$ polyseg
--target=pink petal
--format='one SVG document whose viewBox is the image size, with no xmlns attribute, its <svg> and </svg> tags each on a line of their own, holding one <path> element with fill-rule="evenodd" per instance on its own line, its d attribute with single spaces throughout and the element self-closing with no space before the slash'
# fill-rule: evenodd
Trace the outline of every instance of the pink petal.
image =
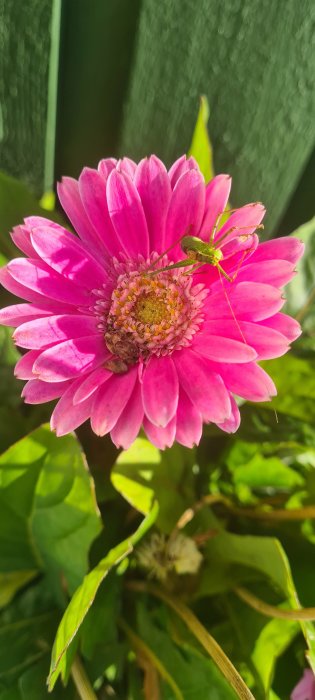
<svg viewBox="0 0 315 700">
<path fill-rule="evenodd" d="M 252 321 L 260 321 L 274 314 L 282 308 L 284 301 L 280 291 L 271 285 L 252 282 L 231 283 L 221 280 L 222 284 L 222 289 L 217 292 L 210 294 L 205 305 L 207 313 L 208 319 L 220 319 L 227 318 L 247 320 Z"/>
<path fill-rule="evenodd" d="M 133 160 L 127 157 L 125 157 L 118 161 L 117 166 L 117 170 L 122 172 L 126 174 L 132 179 L 133 179 L 136 171 L 137 165 Z"/>
<path fill-rule="evenodd" d="M 244 206 L 238 209 L 233 213 L 231 215 L 226 223 L 219 230 L 215 238 L 216 241 L 220 246 L 225 245 L 234 238 L 241 235 L 249 235 L 254 232 L 264 217 L 265 209 L 261 203 L 252 203 Z"/>
<path fill-rule="evenodd" d="M 153 445 L 162 450 L 173 445 L 175 439 L 176 425 L 176 417 L 174 416 L 167 426 L 163 427 L 158 427 L 154 425 L 144 416 L 143 427 L 148 438 Z"/>
<path fill-rule="evenodd" d="M 95 170 L 90 168 L 84 168 L 79 179 L 79 188 L 81 199 L 87 215 L 103 244 L 109 256 L 118 256 L 121 246 L 118 240 L 109 215 L 107 203 L 106 190 L 106 183 L 109 173 L 113 168 L 109 171 L 105 180 L 104 172 L 101 174 Z"/>
<path fill-rule="evenodd" d="M 253 362 L 244 365 L 218 364 L 214 365 L 213 369 L 219 371 L 226 386 L 231 392 L 249 401 L 268 401 L 277 393 L 276 388 L 272 380 L 266 372 L 258 365 Z"/>
<path fill-rule="evenodd" d="M 50 269 L 41 260 L 33 260 L 25 258 L 16 258 L 8 263 L 7 269 L 10 275 L 18 282 L 37 294 L 51 298 L 55 300 L 72 304 L 78 305 L 86 305 L 90 303 L 90 297 L 85 290 L 82 289 L 71 281 L 66 279 L 62 276 Z"/>
<path fill-rule="evenodd" d="M 44 227 L 42 226 L 48 227 L 53 230 L 59 229 L 63 230 L 65 229 L 56 222 L 41 216 L 29 216 L 24 219 L 25 226 L 30 232 L 34 229 L 38 227 Z"/>
<path fill-rule="evenodd" d="M 103 256 L 105 252 L 98 235 L 87 216 L 80 197 L 78 182 L 74 179 L 69 177 L 63 177 L 61 183 L 57 183 L 57 192 L 61 204 L 79 237 L 93 249 Z"/>
<path fill-rule="evenodd" d="M 31 232 L 26 226 L 20 225 L 15 227 L 14 227 L 12 232 L 11 237 L 15 245 L 27 256 L 33 258 L 38 256 L 32 245 L 30 237 Z"/>
<path fill-rule="evenodd" d="M 10 273 L 7 266 L 0 269 L 0 281 L 3 286 L 14 295 L 30 302 L 34 302 L 40 306 L 54 312 L 58 311 L 68 313 L 75 313 L 77 309 L 69 304 L 58 301 L 58 305 L 55 300 L 47 298 L 41 294 L 34 291 L 25 286 L 18 281 L 16 281 Z"/>
<path fill-rule="evenodd" d="M 106 381 L 112 376 L 112 372 L 103 367 L 99 367 L 91 372 L 87 377 L 80 385 L 75 394 L 72 402 L 76 405 L 76 404 L 80 403 L 88 398 Z"/>
<path fill-rule="evenodd" d="M 150 249 L 159 253 L 163 252 L 165 248 L 164 241 L 166 217 L 171 196 L 171 187 L 165 166 L 155 155 L 142 160 L 139 164 L 136 171 L 134 182 L 140 195 L 147 223 L 150 239 Z"/>
<path fill-rule="evenodd" d="M 55 230 L 51 234 L 49 228 L 40 227 L 31 232 L 31 241 L 37 253 L 40 257 L 47 265 L 67 279 L 85 287 L 89 290 L 102 286 L 107 280 L 107 276 L 104 269 L 91 254 L 86 251 L 79 239 L 64 229 Z"/>
<path fill-rule="evenodd" d="M 211 370 L 211 366 L 208 360 L 196 354 L 191 350 L 182 350 L 173 354 L 173 358 L 179 375 L 180 384 L 196 408 L 201 414 L 205 421 L 222 422 L 231 415 L 231 404 L 229 395 L 220 376 Z"/>
<path fill-rule="evenodd" d="M 179 178 L 186 172 L 190 170 L 195 170 L 199 171 L 199 167 L 197 161 L 191 156 L 187 158 L 186 155 L 183 155 L 174 162 L 169 171 L 168 176 L 173 190 Z"/>
<path fill-rule="evenodd" d="M 191 448 L 195 445 L 199 444 L 202 433 L 202 417 L 188 397 L 182 388 L 180 388 L 178 407 L 177 411 L 176 434 L 176 441 L 188 448 Z"/>
<path fill-rule="evenodd" d="M 72 382 L 61 398 L 58 402 L 52 414 L 50 424 L 52 430 L 55 430 L 58 437 L 66 434 L 74 430 L 87 420 L 90 416 L 94 397 L 92 396 L 78 405 L 73 405 L 73 398 L 82 380 L 81 378 L 73 382 Z"/>
<path fill-rule="evenodd" d="M 165 427 L 175 415 L 178 403 L 178 393 L 179 389 L 178 378 L 175 366 L 170 356 L 160 357 L 156 357 L 152 356 L 147 365 L 144 371 L 142 383 L 142 397 L 144 410 L 146 415 L 150 422 L 157 426 Z"/>
<path fill-rule="evenodd" d="M 72 384 L 72 380 L 52 384 L 36 379 L 32 379 L 27 382 L 23 389 L 22 394 L 26 404 L 42 404 L 60 397 L 67 389 Z"/>
<path fill-rule="evenodd" d="M 53 312 L 35 305 L 25 303 L 27 304 L 17 304 L 6 307 L 0 310 L 0 324 L 15 327 L 37 318 L 40 318 L 52 315 Z"/>
<path fill-rule="evenodd" d="M 94 432 L 98 435 L 102 436 L 111 431 L 115 425 L 124 408 L 127 404 L 132 393 L 137 379 L 138 367 L 133 367 L 127 373 L 120 375 L 114 375 L 98 390 L 97 394 L 92 396 L 94 401 L 92 410 L 91 425 Z"/>
<path fill-rule="evenodd" d="M 65 341 L 48 349 L 43 351 L 34 364 L 33 371 L 37 374 L 39 379 L 50 382 L 57 382 L 76 377 L 88 370 L 92 370 L 106 360 L 108 353 L 102 336 L 88 336 Z"/>
<path fill-rule="evenodd" d="M 257 357 L 256 351 L 242 340 L 210 334 L 206 330 L 202 330 L 202 332 L 196 334 L 192 346 L 198 353 L 212 360 L 233 363 L 237 362 L 242 363 L 249 362 Z"/>
<path fill-rule="evenodd" d="M 149 254 L 149 238 L 147 226 L 143 208 L 140 197 L 136 188 L 129 176 L 117 170 L 113 170 L 110 174 L 107 181 L 107 197 L 109 214 L 118 238 L 124 250 L 133 258 L 140 254 L 147 258 Z"/>
<path fill-rule="evenodd" d="M 33 366 L 35 361 L 40 355 L 42 351 L 40 350 L 33 350 L 28 352 L 19 359 L 15 366 L 14 373 L 17 378 L 23 380 L 29 380 L 35 378 L 33 371 Z"/>
<path fill-rule="evenodd" d="M 223 422 L 217 424 L 220 429 L 228 433 L 234 433 L 238 430 L 240 423 L 240 413 L 238 407 L 234 398 L 230 396 L 232 411 L 231 416 Z"/>
<path fill-rule="evenodd" d="M 276 287 L 282 287 L 288 283 L 296 273 L 295 272 L 294 264 L 284 260 L 269 260 L 271 261 L 254 262 L 243 266 L 239 271 L 237 275 L 237 282 L 246 281 L 253 281 L 261 283 L 266 283 Z"/>
<path fill-rule="evenodd" d="M 199 235 L 202 239 L 208 242 L 215 226 L 218 227 L 220 222 L 219 215 L 223 213 L 226 207 L 230 193 L 231 187 L 231 176 L 224 174 L 220 174 L 213 178 L 206 187 L 205 207 L 205 211 Z"/>
<path fill-rule="evenodd" d="M 180 239 L 185 235 L 197 235 L 204 214 L 205 192 L 205 186 L 203 177 L 199 170 L 189 170 L 180 177 L 176 184 L 171 197 L 165 228 L 165 251 L 173 244 L 172 251 L 172 257 L 175 261 L 179 257 L 183 257 L 180 246 Z"/>
<path fill-rule="evenodd" d="M 204 325 L 201 334 L 202 336 L 203 331 L 223 336 L 248 343 L 248 345 L 255 349 L 259 359 L 271 359 L 283 355 L 288 349 L 288 339 L 281 333 L 275 330 L 256 323 L 241 321 L 236 322 L 233 320 L 218 320 L 216 321 L 207 321 Z"/>
<path fill-rule="evenodd" d="M 277 331 L 283 335 L 291 342 L 295 340 L 301 335 L 302 331 L 300 324 L 292 317 L 282 313 L 277 313 L 277 314 L 260 322 L 260 325 L 269 328 L 273 329 Z"/>
<path fill-rule="evenodd" d="M 231 275 L 239 272 L 243 265 L 247 264 L 247 261 L 251 258 L 259 243 L 259 239 L 258 235 L 254 233 L 248 234 L 246 233 L 242 235 L 238 232 L 236 232 L 235 237 L 230 240 L 225 244 L 223 240 L 222 246 L 222 250 L 224 257 L 223 268 Z"/>
<path fill-rule="evenodd" d="M 251 259 L 256 262 L 271 260 L 275 259 L 286 260 L 291 263 L 296 264 L 303 254 L 305 246 L 300 240 L 294 237 L 288 236 L 266 241 L 261 243 Z"/>
<path fill-rule="evenodd" d="M 126 406 L 123 410 L 114 427 L 111 431 L 111 438 L 115 445 L 127 450 L 137 437 L 141 427 L 144 415 L 141 392 L 141 388 L 139 382 L 136 382 L 133 392 Z"/>
<path fill-rule="evenodd" d="M 112 170 L 116 168 L 117 162 L 118 161 L 114 158 L 105 158 L 100 161 L 98 165 L 98 172 L 101 174 L 105 181 L 107 181 L 108 176 Z"/>
<path fill-rule="evenodd" d="M 56 315 L 32 320 L 21 325 L 17 328 L 13 335 L 15 341 L 19 346 L 30 349 L 37 349 L 67 340 L 87 336 L 101 335 L 97 328 L 97 322 L 96 318 L 92 316 L 76 315 Z"/>
</svg>

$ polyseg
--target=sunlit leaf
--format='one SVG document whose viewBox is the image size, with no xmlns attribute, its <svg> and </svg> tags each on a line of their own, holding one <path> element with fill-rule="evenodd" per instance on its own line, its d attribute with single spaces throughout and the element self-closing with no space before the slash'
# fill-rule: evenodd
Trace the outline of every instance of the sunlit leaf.
<svg viewBox="0 0 315 700">
<path fill-rule="evenodd" d="M 193 497 L 192 485 L 193 481 L 191 468 L 193 461 L 193 452 L 186 450 L 175 444 L 172 449 L 161 452 L 156 448 L 145 438 L 138 438 L 129 449 L 120 454 L 111 473 L 111 481 L 116 490 L 135 508 L 144 514 L 149 512 L 153 499 L 157 499 L 159 503 L 158 525 L 164 531 L 170 531 Z"/>
<path fill-rule="evenodd" d="M 95 568 L 86 575 L 81 585 L 76 591 L 71 600 L 59 626 L 52 653 L 51 667 L 49 678 L 49 688 L 53 688 L 60 673 L 63 679 L 66 677 L 67 667 L 65 656 L 68 649 L 90 608 L 101 584 L 113 567 L 116 566 L 132 552 L 134 546 L 143 536 L 153 524 L 156 518 L 158 510 L 157 504 L 153 504 L 152 510 L 143 521 L 135 533 L 112 549 L 108 553 L 99 563 Z"/>
<path fill-rule="evenodd" d="M 59 596 L 62 575 L 70 591 L 74 590 L 81 581 L 87 569 L 87 558 L 90 545 L 100 530 L 100 521 L 92 489 L 92 483 L 86 468 L 80 445 L 73 434 L 60 439 L 51 433 L 47 425 L 35 431 L 8 449 L 0 458 L 0 573 L 12 576 L 12 594 L 16 589 L 19 575 L 29 572 L 46 572 L 50 579 L 52 587 Z"/>
<path fill-rule="evenodd" d="M 202 173 L 207 184 L 214 176 L 213 159 L 212 147 L 207 127 L 210 113 L 208 102 L 206 96 L 201 96 L 200 101 L 200 106 L 189 152 L 189 156 L 193 156 L 196 160 Z"/>
<path fill-rule="evenodd" d="M 299 626 L 297 622 L 293 621 L 275 619 L 268 622 L 263 628 L 256 642 L 252 656 L 252 660 L 260 675 L 265 691 L 268 696 L 272 682 L 277 659 L 292 641 L 299 631 Z"/>
</svg>

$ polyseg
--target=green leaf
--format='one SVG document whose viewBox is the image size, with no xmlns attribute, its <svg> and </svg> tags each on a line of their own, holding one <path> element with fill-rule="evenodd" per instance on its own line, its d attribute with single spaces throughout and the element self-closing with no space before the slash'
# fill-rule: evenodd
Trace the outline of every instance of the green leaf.
<svg viewBox="0 0 315 700">
<path fill-rule="evenodd" d="M 152 611 L 147 610 L 142 603 L 138 601 L 137 608 L 137 632 L 139 636 L 153 652 L 171 677 L 184 698 L 191 700 L 199 700 L 203 698 L 207 700 L 233 700 L 237 697 L 213 662 L 187 643 L 183 642 L 179 645 L 171 638 L 170 628 L 166 629 L 163 624 L 163 615 L 159 615 L 158 625 L 152 615 Z M 162 681 L 162 694 L 163 700 L 173 700 L 177 697 L 168 682 Z"/>
<path fill-rule="evenodd" d="M 207 184 L 214 176 L 213 159 L 212 147 L 207 128 L 210 112 L 209 105 L 206 96 L 201 96 L 200 101 L 200 107 L 188 155 L 195 158 L 204 177 Z"/>
<path fill-rule="evenodd" d="M 65 655 L 77 633 L 95 598 L 97 592 L 102 582 L 106 577 L 112 568 L 118 564 L 131 553 L 136 543 L 140 540 L 155 521 L 158 511 L 157 503 L 154 503 L 151 511 L 143 521 L 133 535 L 128 538 L 109 551 L 105 558 L 103 558 L 95 568 L 86 575 L 82 583 L 73 596 L 59 626 L 52 653 L 52 658 L 49 679 L 49 689 L 53 688 L 59 675 L 65 680 L 67 671 L 67 662 Z"/>
<path fill-rule="evenodd" d="M 299 626 L 297 622 L 293 621 L 274 619 L 267 623 L 263 628 L 256 642 L 252 655 L 252 660 L 259 673 L 265 691 L 268 698 L 272 682 L 276 664 L 278 658 L 285 650 L 299 632 Z"/>
<path fill-rule="evenodd" d="M 151 505 L 155 498 L 159 503 L 159 513 L 157 524 L 163 531 L 168 532 L 172 529 L 179 517 L 190 503 L 193 497 L 191 468 L 193 461 L 193 452 L 176 445 L 171 449 L 162 453 L 145 438 L 138 438 L 129 449 L 120 454 L 113 468 L 111 475 L 111 481 L 116 490 L 135 508 L 141 513 L 146 514 L 150 511 Z"/>
<path fill-rule="evenodd" d="M 37 571 L 31 570 L 29 571 L 20 571 L 9 573 L 0 573 L 0 608 L 5 607 L 11 600 L 17 591 L 30 581 L 37 575 Z"/>
<path fill-rule="evenodd" d="M 252 489 L 273 489 L 290 490 L 304 484 L 304 479 L 298 472 L 288 466 L 278 456 L 270 456 L 264 455 L 262 446 L 258 443 L 247 443 L 240 440 L 236 440 L 229 451 L 225 456 L 224 461 L 231 471 L 233 480 L 236 486 L 241 486 L 245 485 Z"/>
<path fill-rule="evenodd" d="M 57 691 L 50 694 L 47 689 L 46 679 L 49 666 L 49 653 L 44 658 L 25 672 L 19 679 L 19 687 L 21 694 L 21 700 L 42 700 L 52 698 L 58 698 L 58 700 L 77 700 L 77 694 L 73 683 L 68 683 L 67 688 L 61 687 Z"/>
<path fill-rule="evenodd" d="M 281 416 L 277 415 L 272 409 L 272 404 L 268 409 L 264 406 L 252 405 L 247 404 L 241 408 L 241 414 L 242 418 L 240 427 L 238 433 L 238 437 L 245 440 L 257 442 L 258 440 L 267 441 L 271 443 L 285 443 L 294 445 L 296 444 L 314 447 L 315 441 L 315 431 L 314 424 L 296 418 L 281 412 Z"/>
<path fill-rule="evenodd" d="M 19 595 L 5 610 L 0 613 L 0 700 L 8 700 L 13 697 L 17 700 L 43 700 L 49 697 L 46 685 L 46 679 L 49 667 L 49 653 L 60 614 L 59 610 L 55 608 L 50 592 L 41 581 Z M 72 682 L 66 689 L 60 689 L 60 694 L 52 694 L 62 700 L 74 700 L 75 696 Z"/>
<path fill-rule="evenodd" d="M 296 357 L 292 352 L 283 357 L 276 359 L 269 363 L 262 363 L 276 384 L 277 390 L 277 396 L 269 403 L 262 404 L 271 411 L 277 410 L 278 420 L 281 424 L 282 414 L 299 419 L 308 423 L 314 424 L 315 420 L 315 382 L 314 361 Z"/>
<path fill-rule="evenodd" d="M 90 545 L 100 530 L 100 520 L 94 498 L 91 479 L 88 474 L 80 446 L 74 435 L 58 438 L 51 433 L 48 426 L 40 428 L 11 447 L 0 458 L 0 572 L 11 576 L 11 591 L 13 595 L 17 589 L 18 576 L 21 576 L 21 586 L 26 573 L 29 577 L 40 571 L 45 571 L 49 577 L 53 589 L 59 595 L 61 584 L 60 578 L 62 574 L 71 592 L 81 581 L 87 569 L 87 558 Z"/>
<path fill-rule="evenodd" d="M 210 595 L 234 588 L 238 582 L 265 578 L 290 605 L 293 610 L 300 606 L 289 563 L 287 556 L 279 540 L 275 538 L 246 535 L 237 535 L 220 530 L 216 536 L 209 540 L 206 546 L 205 558 L 207 562 L 202 570 L 198 596 Z M 315 666 L 315 630 L 312 622 L 301 622 L 300 625 L 308 645 L 308 657 L 311 664 Z M 210 515 L 209 521 L 213 526 L 213 519 Z"/>
<path fill-rule="evenodd" d="M 204 595 L 222 592 L 236 585 L 239 580 L 251 580 L 255 571 L 257 578 L 263 576 L 276 586 L 279 592 L 291 601 L 295 596 L 294 584 L 291 577 L 289 563 L 280 542 L 276 538 L 247 535 L 237 535 L 222 530 L 206 544 L 206 559 L 209 565 L 203 569 L 199 593 Z"/>
</svg>

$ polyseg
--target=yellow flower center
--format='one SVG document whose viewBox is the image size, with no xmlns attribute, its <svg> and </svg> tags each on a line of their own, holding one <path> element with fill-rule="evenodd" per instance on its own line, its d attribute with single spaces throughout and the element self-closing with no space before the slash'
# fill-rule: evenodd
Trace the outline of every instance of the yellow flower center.
<svg viewBox="0 0 315 700">
<path fill-rule="evenodd" d="M 167 314 L 167 309 L 165 299 L 157 297 L 155 293 L 153 292 L 148 293 L 144 292 L 139 297 L 134 306 L 133 313 L 136 319 L 142 323 L 150 325 L 157 324 L 164 320 Z"/>
</svg>

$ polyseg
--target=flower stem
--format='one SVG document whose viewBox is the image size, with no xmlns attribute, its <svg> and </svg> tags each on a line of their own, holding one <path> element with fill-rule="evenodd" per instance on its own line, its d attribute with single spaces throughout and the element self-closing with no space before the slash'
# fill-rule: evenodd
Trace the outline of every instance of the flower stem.
<svg viewBox="0 0 315 700">
<path fill-rule="evenodd" d="M 302 608 L 295 610 L 287 610 L 268 604 L 257 597 L 245 588 L 241 587 L 237 587 L 233 589 L 237 596 L 258 612 L 268 617 L 291 620 L 302 621 L 310 621 L 315 620 L 315 608 Z"/>
<path fill-rule="evenodd" d="M 77 691 L 81 700 L 97 700 L 97 697 L 93 690 L 92 686 L 81 661 L 77 655 L 73 662 L 71 669 L 71 675 Z"/>
<path fill-rule="evenodd" d="M 241 700 L 254 700 L 254 697 L 235 668 L 230 660 L 215 640 L 203 626 L 190 609 L 180 601 L 156 586 L 148 583 L 137 581 L 132 581 L 127 584 L 128 589 L 140 592 L 150 593 L 162 600 L 178 614 L 216 664 L 225 678 Z"/>
</svg>

